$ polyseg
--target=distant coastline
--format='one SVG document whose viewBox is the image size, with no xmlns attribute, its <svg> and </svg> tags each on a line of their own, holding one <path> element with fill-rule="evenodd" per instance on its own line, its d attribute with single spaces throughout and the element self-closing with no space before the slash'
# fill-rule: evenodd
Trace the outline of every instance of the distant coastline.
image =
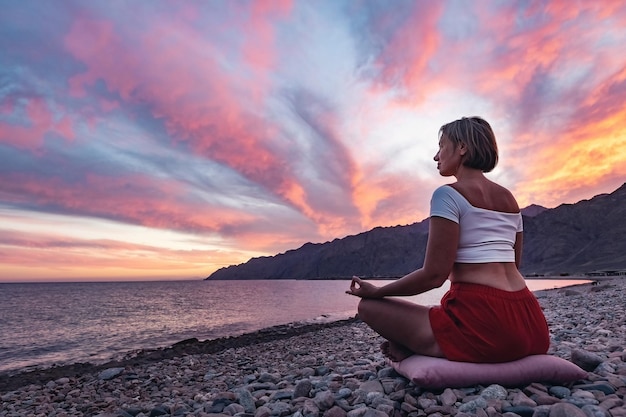
<svg viewBox="0 0 626 417">
<path fill-rule="evenodd" d="M 524 275 L 525 280 L 570 280 L 593 281 L 603 279 L 612 279 L 622 277 L 626 278 L 626 271 L 615 271 L 615 273 L 609 273 L 613 271 L 607 271 L 607 273 L 599 273 L 575 274 L 571 275 L 567 274 L 558 275 L 544 274 L 538 274 Z M 305 278 L 292 278 L 296 280 L 311 281 L 348 281 L 353 278 L 350 276 L 341 276 L 337 277 Z M 383 281 L 388 280 L 393 280 L 401 278 L 403 276 L 369 276 L 359 275 L 360 278 L 370 280 L 379 280 Z M 266 280 L 289 280 L 289 278 L 266 278 Z M 203 278 L 202 280 L 219 280 L 221 279 L 209 278 Z M 245 278 L 240 281 L 245 281 L 250 279 Z"/>
<path fill-rule="evenodd" d="M 564 279 L 626 276 L 626 222 L 626 183 L 612 193 L 598 195 L 589 200 L 584 200 L 574 204 L 564 204 L 552 209 L 526 211 L 522 210 L 524 221 L 524 243 L 520 271 L 528 279 Z M 374 279 L 394 279 L 420 267 L 424 264 L 429 226 L 429 218 L 417 223 L 386 227 L 376 227 L 368 231 L 322 243 L 305 243 L 301 247 L 271 256 L 252 258 L 246 262 L 221 268 L 210 274 L 206 279 L 213 280 L 281 279 L 350 279 L 352 275 Z"/>
</svg>

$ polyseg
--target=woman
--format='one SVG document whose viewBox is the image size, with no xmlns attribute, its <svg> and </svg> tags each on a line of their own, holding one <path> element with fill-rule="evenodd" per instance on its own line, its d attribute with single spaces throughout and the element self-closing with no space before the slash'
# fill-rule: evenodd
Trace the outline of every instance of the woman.
<svg viewBox="0 0 626 417">
<path fill-rule="evenodd" d="M 400 361 L 413 354 L 441 357 L 454 361 L 475 362 L 503 362 L 515 360 L 529 355 L 546 353 L 549 346 L 549 335 L 546 320 L 534 295 L 529 291 L 519 270 L 522 248 L 522 217 L 516 200 L 507 189 L 487 179 L 484 174 L 494 168 L 498 160 L 498 151 L 494 133 L 489 124 L 480 117 L 465 117 L 440 127 L 439 136 L 439 149 L 434 157 L 440 174 L 445 177 L 456 176 L 456 182 L 439 187 L 432 195 L 429 235 L 423 267 L 385 286 L 378 287 L 357 277 L 353 278 L 348 293 L 362 298 L 358 307 L 359 317 L 386 340 L 381 346 L 384 354 L 393 361 Z M 428 307 L 385 297 L 416 295 L 441 286 L 448 278 L 452 284 L 438 307 Z"/>
</svg>

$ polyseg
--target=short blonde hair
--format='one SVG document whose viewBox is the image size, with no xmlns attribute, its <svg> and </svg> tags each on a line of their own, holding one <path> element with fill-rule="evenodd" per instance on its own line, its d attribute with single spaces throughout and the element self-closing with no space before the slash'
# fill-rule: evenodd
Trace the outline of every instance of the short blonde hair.
<svg viewBox="0 0 626 417">
<path fill-rule="evenodd" d="M 488 122 L 481 118 L 475 116 L 473 117 L 464 117 L 444 125 L 439 129 L 439 139 L 443 136 L 451 140 L 455 147 L 461 144 L 466 146 L 467 152 L 463 161 L 463 165 L 471 168 L 478 169 L 484 172 L 490 172 L 496 165 L 498 161 L 498 149 L 494 132 Z"/>
</svg>

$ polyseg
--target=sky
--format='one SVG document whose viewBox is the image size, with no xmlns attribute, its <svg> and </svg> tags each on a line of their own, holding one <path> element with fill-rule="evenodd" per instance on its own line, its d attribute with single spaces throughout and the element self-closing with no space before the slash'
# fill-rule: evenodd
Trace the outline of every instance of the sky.
<svg viewBox="0 0 626 417">
<path fill-rule="evenodd" d="M 454 179 L 439 177 L 434 160 L 441 125 L 464 116 L 482 116 L 493 126 L 500 150 L 500 163 L 488 177 L 512 190 L 522 208 L 533 203 L 550 208 L 614 191 L 626 181 L 626 3 L 619 1 L 491 1 L 229 0 L 184 1 L 112 0 L 72 1 L 0 0 L 0 282 L 201 279 L 222 267 L 300 247 L 307 242 L 321 243 L 378 227 L 410 224 L 427 218 L 432 190 Z"/>
</svg>

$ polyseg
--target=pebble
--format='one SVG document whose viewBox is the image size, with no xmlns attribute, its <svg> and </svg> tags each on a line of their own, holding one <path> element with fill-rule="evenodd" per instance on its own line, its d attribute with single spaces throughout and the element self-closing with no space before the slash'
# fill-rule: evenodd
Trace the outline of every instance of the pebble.
<svg viewBox="0 0 626 417">
<path fill-rule="evenodd" d="M 381 338 L 360 321 L 297 335 L 284 339 L 227 349 L 211 354 L 182 354 L 177 357 L 107 369 L 28 385 L 14 391 L 0 392 L 0 417 L 35 416 L 58 416 L 138 417 L 161 416 L 227 417 L 508 417 L 626 417 L 626 303 L 622 300 L 626 289 L 626 279 L 606 279 L 595 285 L 580 285 L 575 288 L 547 290 L 536 293 L 551 329 L 551 354 L 570 360 L 589 372 L 587 379 L 564 385 L 550 385 L 538 381 L 526 386 L 508 387 L 493 385 L 429 391 L 416 386 L 389 367 L 379 349 Z"/>
</svg>

